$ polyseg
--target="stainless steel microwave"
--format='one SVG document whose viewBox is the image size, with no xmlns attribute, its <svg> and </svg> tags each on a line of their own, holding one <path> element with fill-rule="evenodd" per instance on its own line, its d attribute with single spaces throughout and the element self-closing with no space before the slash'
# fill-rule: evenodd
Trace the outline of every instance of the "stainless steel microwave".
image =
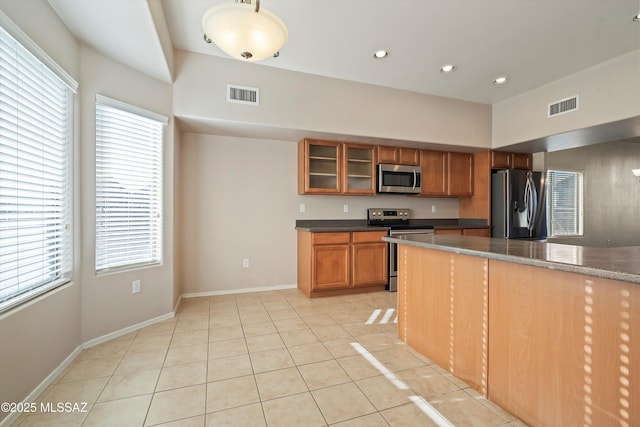
<svg viewBox="0 0 640 427">
<path fill-rule="evenodd" d="M 420 166 L 414 166 L 387 164 L 378 164 L 377 177 L 377 193 L 418 194 L 421 192 L 422 174 Z"/>
</svg>

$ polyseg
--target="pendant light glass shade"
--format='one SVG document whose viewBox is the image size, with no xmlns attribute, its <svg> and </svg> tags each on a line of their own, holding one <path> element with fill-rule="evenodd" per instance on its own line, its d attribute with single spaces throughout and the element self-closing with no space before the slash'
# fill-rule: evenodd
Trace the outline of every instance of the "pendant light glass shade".
<svg viewBox="0 0 640 427">
<path fill-rule="evenodd" d="M 246 3 L 229 3 L 212 7 L 203 16 L 202 24 L 205 35 L 209 38 L 223 51 L 234 58 L 249 61 L 258 61 L 273 56 L 284 46 L 288 38 L 288 31 L 281 19 L 271 12 L 263 8 L 256 12 L 254 5 Z"/>
</svg>

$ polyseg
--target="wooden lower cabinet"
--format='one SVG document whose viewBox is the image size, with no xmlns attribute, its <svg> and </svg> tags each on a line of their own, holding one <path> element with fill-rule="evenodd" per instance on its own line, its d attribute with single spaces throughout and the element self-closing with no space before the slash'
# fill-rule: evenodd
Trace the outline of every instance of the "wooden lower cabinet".
<svg viewBox="0 0 640 427">
<path fill-rule="evenodd" d="M 342 245 L 314 245 L 312 249 L 313 281 L 313 285 L 314 289 L 323 290 L 327 290 L 344 288 L 349 286 L 349 256 L 350 248 L 348 244 Z"/>
<path fill-rule="evenodd" d="M 489 228 L 469 228 L 465 229 L 437 229 L 433 232 L 438 235 L 450 234 L 453 235 L 463 235 L 472 236 L 487 237 L 491 237 L 491 233 Z"/>
<path fill-rule="evenodd" d="M 461 235 L 463 234 L 462 229 L 435 229 L 433 234 L 440 235 Z"/>
<path fill-rule="evenodd" d="M 491 232 L 490 228 L 474 228 L 472 229 L 463 229 L 462 232 L 463 235 L 471 236 L 486 237 L 491 237 Z"/>
<path fill-rule="evenodd" d="M 354 287 L 370 286 L 373 284 L 379 284 L 386 285 L 388 280 L 388 243 L 379 241 L 378 242 L 362 243 L 356 243 L 351 246 L 352 264 L 352 283 Z"/>
<path fill-rule="evenodd" d="M 315 233 L 298 230 L 298 287 L 309 297 L 326 296 L 370 291 L 383 290 L 388 282 L 388 244 L 380 239 L 387 235 L 387 231 L 373 231 L 326 233 Z"/>
</svg>

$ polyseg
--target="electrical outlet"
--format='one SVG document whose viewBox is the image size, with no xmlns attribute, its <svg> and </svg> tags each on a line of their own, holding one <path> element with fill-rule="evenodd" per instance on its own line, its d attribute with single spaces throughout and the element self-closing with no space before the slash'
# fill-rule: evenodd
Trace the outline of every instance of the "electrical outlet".
<svg viewBox="0 0 640 427">
<path fill-rule="evenodd" d="M 140 280 L 136 280 L 132 281 L 132 292 L 133 294 L 140 293 L 141 289 L 141 284 Z"/>
<path fill-rule="evenodd" d="M 243 268 L 249 268 L 249 259 L 243 259 Z"/>
<path fill-rule="evenodd" d="M 305 205 L 306 204 L 303 203 L 299 204 L 299 211 L 300 213 L 304 213 L 305 211 Z"/>
<path fill-rule="evenodd" d="M 436 205 L 432 205 L 431 207 L 431 211 L 432 213 L 436 213 L 437 209 L 437 206 Z"/>
<path fill-rule="evenodd" d="M 344 204 L 343 207 L 343 211 L 344 213 L 348 213 L 349 211 L 349 206 L 348 204 Z"/>
</svg>

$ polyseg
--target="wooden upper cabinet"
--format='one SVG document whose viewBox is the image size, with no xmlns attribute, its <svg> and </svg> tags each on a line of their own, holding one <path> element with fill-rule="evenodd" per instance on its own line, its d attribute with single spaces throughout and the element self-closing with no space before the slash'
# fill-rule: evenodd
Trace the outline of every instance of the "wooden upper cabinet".
<svg viewBox="0 0 640 427">
<path fill-rule="evenodd" d="M 398 147 L 382 146 L 377 146 L 377 153 L 378 163 L 393 164 L 397 164 L 399 160 L 399 152 Z"/>
<path fill-rule="evenodd" d="M 447 152 L 420 150 L 420 164 L 422 172 L 422 189 L 421 194 L 427 196 L 447 196 Z"/>
<path fill-rule="evenodd" d="M 342 181 L 341 176 L 342 160 L 342 143 L 333 141 L 328 141 L 304 139 L 299 142 L 298 151 L 298 194 L 336 194 L 342 192 Z"/>
<path fill-rule="evenodd" d="M 517 153 L 497 151 L 491 151 L 491 169 L 518 169 L 531 170 L 532 166 L 532 155 L 528 153 Z"/>
<path fill-rule="evenodd" d="M 473 196 L 473 155 L 470 153 L 447 152 L 448 158 L 447 168 L 448 172 L 447 195 L 452 196 Z"/>
<path fill-rule="evenodd" d="M 342 188 L 344 193 L 364 195 L 369 194 L 375 194 L 376 186 L 375 178 L 376 156 L 376 151 L 373 145 L 352 144 L 346 143 L 343 146 L 343 157 L 342 174 L 343 179 Z"/>
<path fill-rule="evenodd" d="M 511 153 L 505 152 L 495 151 L 491 151 L 491 168 L 498 169 L 510 169 L 512 166 L 512 158 Z"/>
<path fill-rule="evenodd" d="M 420 156 L 419 154 L 420 150 L 411 148 L 386 146 L 377 146 L 377 159 L 378 163 L 391 164 L 398 164 L 416 166 L 420 165 Z"/>
<path fill-rule="evenodd" d="M 517 169 L 532 170 L 532 155 L 525 153 L 512 153 L 512 169 Z"/>
<path fill-rule="evenodd" d="M 416 166 L 420 165 L 420 158 L 419 154 L 420 150 L 411 148 L 405 148 L 401 147 L 399 150 L 399 164 L 412 166 Z"/>
</svg>

